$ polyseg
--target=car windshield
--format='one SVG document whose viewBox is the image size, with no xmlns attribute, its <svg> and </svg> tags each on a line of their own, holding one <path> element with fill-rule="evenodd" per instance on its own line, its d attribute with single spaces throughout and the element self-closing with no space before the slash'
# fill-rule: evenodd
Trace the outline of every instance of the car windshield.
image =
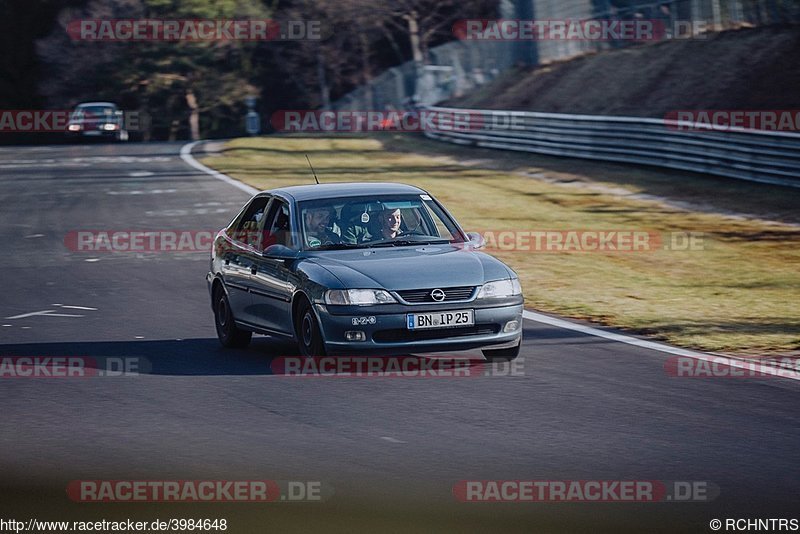
<svg viewBox="0 0 800 534">
<path fill-rule="evenodd" d="M 426 194 L 384 195 L 380 196 L 336 198 L 299 202 L 303 249 L 308 250 L 330 250 L 387 246 L 401 246 L 440 243 L 462 243 L 465 239 L 456 224 L 433 198 Z"/>
<path fill-rule="evenodd" d="M 115 113 L 115 108 L 111 106 L 80 106 L 76 108 L 73 114 L 73 117 L 99 118 L 107 116 L 111 116 Z"/>
</svg>

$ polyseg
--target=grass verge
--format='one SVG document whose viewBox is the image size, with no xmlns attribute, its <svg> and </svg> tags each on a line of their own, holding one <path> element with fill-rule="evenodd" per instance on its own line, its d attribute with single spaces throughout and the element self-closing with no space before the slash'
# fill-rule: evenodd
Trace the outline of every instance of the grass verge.
<svg viewBox="0 0 800 534">
<path fill-rule="evenodd" d="M 655 169 L 552 158 L 451 146 L 407 135 L 379 136 L 329 137 L 278 136 L 231 140 L 219 154 L 202 159 L 203 163 L 260 189 L 314 182 L 304 156 L 308 153 L 322 182 L 397 181 L 423 187 L 443 202 L 467 231 L 474 229 L 490 232 L 552 230 L 646 231 L 668 236 L 673 232 L 695 232 L 703 235 L 701 250 L 660 249 L 646 252 L 607 253 L 492 250 L 493 254 L 512 266 L 521 277 L 527 307 L 616 327 L 688 348 L 744 355 L 769 355 L 800 351 L 800 226 L 794 224 L 800 194 L 786 189 Z"/>
</svg>

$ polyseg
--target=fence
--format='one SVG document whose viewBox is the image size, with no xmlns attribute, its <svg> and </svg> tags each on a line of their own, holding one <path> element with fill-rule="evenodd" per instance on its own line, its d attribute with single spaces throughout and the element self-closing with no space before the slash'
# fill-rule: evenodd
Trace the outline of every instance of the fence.
<svg viewBox="0 0 800 534">
<path fill-rule="evenodd" d="M 706 23 L 695 26 L 694 31 L 719 31 L 741 28 L 800 22 L 800 0 L 653 0 L 649 1 L 643 0 L 532 0 L 533 18 L 540 20 L 648 20 L 661 22 L 668 28 L 676 27 L 679 21 Z M 591 52 L 632 45 L 628 42 L 580 41 L 573 40 L 543 40 L 536 43 L 536 63 L 556 61 Z"/>
<path fill-rule="evenodd" d="M 430 64 L 419 67 L 413 62 L 407 62 L 397 67 L 391 68 L 373 79 L 370 83 L 351 92 L 332 104 L 332 109 L 356 109 L 363 110 L 407 108 L 412 101 L 418 104 L 431 105 L 453 97 L 462 95 L 496 78 L 499 74 L 513 66 L 512 50 L 515 43 L 503 42 L 455 41 L 430 49 Z"/>
<path fill-rule="evenodd" d="M 452 42 L 430 49 L 427 64 L 419 67 L 411 61 L 392 68 L 332 104 L 331 109 L 402 109 L 411 104 L 432 105 L 464 94 L 492 80 L 518 63 L 537 64 L 551 62 L 605 49 L 627 46 L 628 42 L 553 40 L 530 42 L 476 41 L 465 40 Z M 637 0 L 517 0 L 513 9 L 509 2 L 500 2 L 500 18 L 533 18 L 539 20 L 639 19 L 660 20 L 670 27 L 678 21 L 706 21 L 710 31 L 800 21 L 800 0 L 654 0 L 648 3 Z"/>
<path fill-rule="evenodd" d="M 425 131 L 428 137 L 460 144 L 587 159 L 644 164 L 800 188 L 800 134 L 795 133 L 737 129 L 715 130 L 699 124 L 646 118 L 556 114 L 532 112 L 483 110 L 463 110 L 451 108 L 432 107 L 426 109 L 446 117 L 467 116 L 471 124 L 479 124 L 479 128 L 461 129 L 451 122 L 433 131 Z"/>
<path fill-rule="evenodd" d="M 599 160 L 637 163 L 796 187 L 800 187 L 800 135 L 791 133 L 747 131 L 672 131 L 664 120 L 628 117 L 584 116 L 528 112 L 480 111 L 490 123 L 500 114 L 517 117 L 522 123 L 519 129 L 485 128 L 480 131 L 426 131 L 429 137 L 462 144 Z M 403 109 L 415 104 L 434 110 L 456 112 L 460 110 L 431 106 L 474 89 L 494 79 L 526 54 L 519 49 L 532 44 L 507 41 L 454 41 L 430 50 L 430 64 L 420 69 L 412 61 L 391 69 L 333 104 L 332 109 Z M 794 22 L 800 22 L 800 0 L 657 0 L 645 3 L 629 0 L 527 0 L 531 3 L 517 2 L 517 17 L 541 20 L 636 19 L 659 19 L 669 27 L 680 21 L 705 21 L 709 31 Z M 537 41 L 527 61 L 534 64 L 559 60 L 604 49 L 628 46 L 627 42 L 569 41 Z"/>
</svg>

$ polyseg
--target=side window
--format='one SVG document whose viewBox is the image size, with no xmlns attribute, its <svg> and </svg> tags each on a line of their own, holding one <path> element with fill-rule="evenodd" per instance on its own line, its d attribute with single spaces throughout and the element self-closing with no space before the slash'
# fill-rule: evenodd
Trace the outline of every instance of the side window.
<svg viewBox="0 0 800 534">
<path fill-rule="evenodd" d="M 263 250 L 276 243 L 275 239 L 270 231 L 274 223 L 276 215 L 281 203 L 278 200 L 270 204 L 266 214 L 262 219 L 260 228 L 260 232 L 263 238 L 258 248 L 263 251 Z"/>
<path fill-rule="evenodd" d="M 236 223 L 234 223 L 231 237 L 235 240 L 248 245 L 258 246 L 259 241 L 259 228 L 262 224 L 265 211 L 270 200 L 270 197 L 263 196 L 253 200 Z"/>
<path fill-rule="evenodd" d="M 265 228 L 269 228 L 266 233 L 267 240 L 264 247 L 274 244 L 280 244 L 292 248 L 290 213 L 288 205 L 284 201 L 277 200 L 271 205 L 269 215 L 267 219 Z"/>
</svg>

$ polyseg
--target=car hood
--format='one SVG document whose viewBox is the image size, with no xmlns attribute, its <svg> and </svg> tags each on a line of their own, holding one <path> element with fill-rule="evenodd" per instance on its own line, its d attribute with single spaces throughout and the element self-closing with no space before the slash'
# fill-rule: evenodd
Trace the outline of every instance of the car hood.
<svg viewBox="0 0 800 534">
<path fill-rule="evenodd" d="M 88 118 L 73 120 L 69 122 L 74 123 L 88 125 L 103 124 L 112 123 L 112 124 L 117 122 L 114 117 L 97 117 L 95 118 Z"/>
<path fill-rule="evenodd" d="M 334 251 L 321 251 L 310 255 L 308 259 L 326 268 L 348 288 L 383 288 L 391 290 L 456 287 L 481 285 L 488 281 L 508 278 L 513 274 L 502 262 L 484 253 L 469 251 L 449 245 L 414 246 Z"/>
</svg>

